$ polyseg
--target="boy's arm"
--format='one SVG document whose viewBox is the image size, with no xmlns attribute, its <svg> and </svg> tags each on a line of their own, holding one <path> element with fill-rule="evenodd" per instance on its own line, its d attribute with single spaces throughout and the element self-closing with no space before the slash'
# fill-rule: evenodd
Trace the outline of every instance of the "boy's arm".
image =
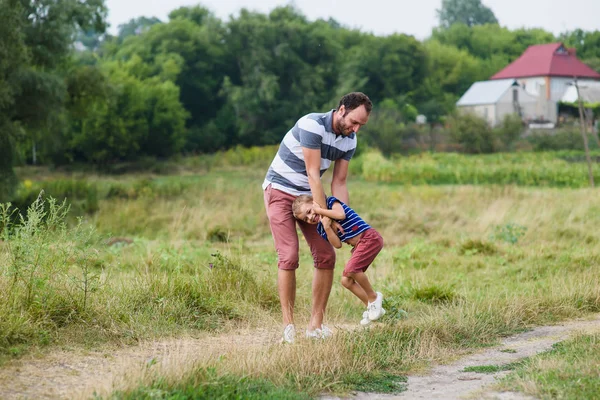
<svg viewBox="0 0 600 400">
<path fill-rule="evenodd" d="M 319 215 L 328 217 L 335 220 L 341 221 L 345 219 L 346 215 L 341 204 L 339 202 L 335 202 L 333 205 L 331 210 L 322 208 L 316 204 L 313 204 L 313 211 Z"/>
<path fill-rule="evenodd" d="M 335 247 L 339 249 L 340 248 L 342 247 L 342 243 L 331 224 L 332 220 L 327 218 L 326 218 L 321 221 L 323 225 L 323 227 L 327 236 L 327 240 Z"/>
<path fill-rule="evenodd" d="M 332 227 L 330 226 L 326 231 L 327 236 L 328 240 L 334 247 L 338 249 L 342 247 L 342 243 Z"/>
</svg>

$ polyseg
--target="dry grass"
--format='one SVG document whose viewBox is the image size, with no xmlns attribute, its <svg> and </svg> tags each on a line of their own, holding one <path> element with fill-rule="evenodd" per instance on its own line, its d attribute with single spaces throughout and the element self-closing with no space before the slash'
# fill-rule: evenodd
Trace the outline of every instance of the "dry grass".
<svg viewBox="0 0 600 400">
<path fill-rule="evenodd" d="M 402 186 L 350 180 L 351 206 L 383 234 L 386 246 L 368 273 L 375 288 L 409 312 L 408 320 L 389 320 L 367 332 L 344 329 L 356 325 L 362 311 L 360 303 L 336 282 L 350 254 L 347 247 L 338 252 L 338 266 L 328 312 L 328 324 L 339 327 L 335 340 L 317 343 L 302 340 L 294 346 L 233 346 L 216 360 L 208 356 L 211 350 L 140 373 L 117 384 L 120 389 L 133 389 L 141 383 L 148 384 L 161 375 L 175 384 L 199 367 L 215 366 L 219 373 L 266 378 L 279 385 L 290 385 L 313 393 L 340 385 L 349 374 L 366 374 L 379 371 L 399 373 L 421 370 L 431 362 L 446 361 L 529 326 L 582 315 L 600 309 L 600 279 L 596 273 L 600 258 L 600 208 L 589 200 L 598 197 L 598 190 L 535 189 L 506 186 Z M 197 182 L 174 198 L 149 194 L 132 199 L 101 200 L 100 211 L 88 220 L 105 236 L 123 236 L 133 240 L 132 245 L 100 247 L 103 288 L 91 298 L 98 329 L 109 342 L 127 337 L 137 340 L 196 332 L 200 329 L 223 330 L 229 318 L 253 328 L 265 328 L 275 336 L 279 332 L 275 282 L 276 259 L 264 210 L 260 185 L 264 170 L 239 172 L 218 171 L 192 178 Z M 253 278 L 246 281 L 251 289 L 246 294 L 230 282 L 216 280 L 209 269 L 215 251 L 226 256 Z M 302 243 L 298 285 L 297 311 L 300 334 L 309 313 L 312 272 L 309 250 Z M 199 325 L 194 313 L 199 311 L 195 302 L 211 296 L 217 290 L 216 305 L 227 306 Z M 218 228 L 226 232 L 228 242 L 208 241 L 210 231 Z M 512 224 L 523 228 L 522 236 L 509 229 L 499 236 L 499 230 Z M 76 328 L 68 326 L 56 332 L 58 342 Z M 8 288 L 8 279 L 1 277 L 0 288 Z M 190 291 L 199 298 L 183 296 Z M 200 307 L 200 314 L 211 311 Z"/>
</svg>

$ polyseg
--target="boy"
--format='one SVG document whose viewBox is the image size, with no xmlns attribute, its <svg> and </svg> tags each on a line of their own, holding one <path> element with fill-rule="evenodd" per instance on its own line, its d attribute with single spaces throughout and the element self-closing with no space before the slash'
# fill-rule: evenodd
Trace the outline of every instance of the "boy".
<svg viewBox="0 0 600 400">
<path fill-rule="evenodd" d="M 321 208 L 310 195 L 299 195 L 293 203 L 293 213 L 296 218 L 310 224 L 317 224 L 317 230 L 322 237 L 327 240 L 336 248 L 342 248 L 342 241 L 352 246 L 352 255 L 344 269 L 341 283 L 364 303 L 368 310 L 363 313 L 361 325 L 367 325 L 372 321 L 379 319 L 386 312 L 382 307 L 383 295 L 374 291 L 365 272 L 383 247 L 383 240 L 380 234 L 366 223 L 356 212 L 335 197 L 327 197 L 327 209 Z M 340 223 L 342 230 L 339 236 L 331 225 L 331 220 L 335 220 Z"/>
</svg>

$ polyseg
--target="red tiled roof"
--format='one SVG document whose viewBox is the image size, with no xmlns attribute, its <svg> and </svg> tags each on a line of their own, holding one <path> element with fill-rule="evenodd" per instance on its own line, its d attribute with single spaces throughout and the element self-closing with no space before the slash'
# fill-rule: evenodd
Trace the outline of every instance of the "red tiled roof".
<svg viewBox="0 0 600 400">
<path fill-rule="evenodd" d="M 583 63 L 576 57 L 574 49 L 565 49 L 562 43 L 551 43 L 531 46 L 516 60 L 498 73 L 491 77 L 491 79 L 501 79 L 540 76 L 572 77 L 585 78 L 600 79 L 600 74 L 595 71 L 591 68 Z"/>
</svg>

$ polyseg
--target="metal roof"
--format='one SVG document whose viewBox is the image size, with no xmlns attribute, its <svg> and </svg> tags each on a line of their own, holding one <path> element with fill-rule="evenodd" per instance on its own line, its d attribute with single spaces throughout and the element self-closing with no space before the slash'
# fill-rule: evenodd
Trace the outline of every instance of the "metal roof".
<svg viewBox="0 0 600 400">
<path fill-rule="evenodd" d="M 506 92 L 510 87 L 516 84 L 515 79 L 506 79 L 502 80 L 496 80 L 475 82 L 459 100 L 456 106 L 466 106 L 490 104 L 495 104 Z"/>
</svg>

